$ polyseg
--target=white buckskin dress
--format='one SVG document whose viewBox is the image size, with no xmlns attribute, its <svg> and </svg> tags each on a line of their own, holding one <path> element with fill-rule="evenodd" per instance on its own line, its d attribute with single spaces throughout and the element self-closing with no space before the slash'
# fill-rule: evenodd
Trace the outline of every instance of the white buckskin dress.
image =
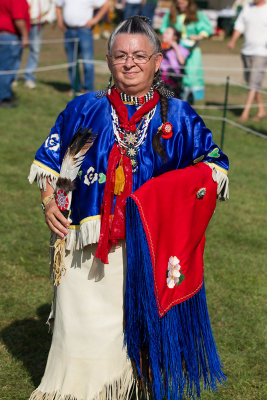
<svg viewBox="0 0 267 400">
<path fill-rule="evenodd" d="M 93 255 L 98 245 L 89 245 L 83 250 L 67 251 L 65 259 L 66 273 L 61 279 L 61 283 L 55 290 L 55 297 L 50 320 L 54 317 L 53 338 L 44 375 L 38 388 L 32 394 L 29 400 L 102 400 L 107 399 L 124 400 L 129 398 L 133 382 L 132 368 L 123 345 L 123 305 L 124 277 L 126 262 L 125 243 L 121 242 L 109 255 L 109 264 L 105 265 L 98 259 L 94 259 Z"/>
</svg>

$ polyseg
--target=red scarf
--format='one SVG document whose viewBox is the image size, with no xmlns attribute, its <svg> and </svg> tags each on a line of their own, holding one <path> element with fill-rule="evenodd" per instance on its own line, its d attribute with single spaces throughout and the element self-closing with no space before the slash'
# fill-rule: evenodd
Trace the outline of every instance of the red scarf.
<svg viewBox="0 0 267 400">
<path fill-rule="evenodd" d="M 127 108 L 121 99 L 119 93 L 116 89 L 112 88 L 111 90 L 111 94 L 106 94 L 111 104 L 115 109 L 120 121 L 120 127 L 124 129 L 126 132 L 130 131 L 135 132 L 136 128 L 136 123 L 141 120 L 144 114 L 145 114 L 149 111 L 155 107 L 159 100 L 159 93 L 155 90 L 152 98 L 141 106 L 133 115 L 129 121 L 128 114 L 128 110 Z"/>
<path fill-rule="evenodd" d="M 108 254 L 113 244 L 117 244 L 118 240 L 125 238 L 125 211 L 126 199 L 132 192 L 132 166 L 130 158 L 123 154 L 118 147 L 117 143 L 114 143 L 113 147 L 109 156 L 107 169 L 107 173 L 102 205 L 101 208 L 101 226 L 99 242 L 95 255 L 96 258 L 100 258 L 104 264 L 108 264 Z M 112 87 L 111 94 L 106 95 L 116 111 L 120 122 L 120 127 L 127 131 L 136 131 L 136 122 L 140 121 L 144 114 L 145 114 L 155 107 L 159 100 L 159 93 L 155 90 L 152 98 L 139 108 L 129 120 L 128 115 L 128 109 L 122 101 L 118 92 Z M 119 163 L 122 164 L 125 177 L 125 184 L 123 192 L 116 197 L 116 202 L 114 212 L 114 217 L 111 219 L 113 208 L 115 177 L 115 172 Z"/>
</svg>

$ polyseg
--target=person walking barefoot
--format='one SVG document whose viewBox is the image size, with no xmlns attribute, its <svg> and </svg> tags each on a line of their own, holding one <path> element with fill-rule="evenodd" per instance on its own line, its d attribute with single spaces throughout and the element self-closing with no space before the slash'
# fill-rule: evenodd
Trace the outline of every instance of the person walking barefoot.
<svg viewBox="0 0 267 400">
<path fill-rule="evenodd" d="M 255 99 L 258 107 L 257 115 L 252 119 L 255 121 L 259 121 L 266 117 L 266 113 L 263 104 L 260 90 L 262 86 L 264 77 L 264 71 L 267 65 L 267 46 L 266 48 L 267 38 L 266 22 L 267 18 L 267 2 L 264 0 L 255 0 L 246 6 L 245 6 L 239 15 L 235 24 L 234 31 L 231 39 L 227 45 L 229 49 L 234 49 L 237 39 L 244 33 L 244 43 L 241 51 L 241 55 L 244 67 L 244 77 L 250 89 L 247 98 L 245 107 L 239 119 L 240 122 L 245 122 L 248 120 L 253 102 Z"/>
</svg>

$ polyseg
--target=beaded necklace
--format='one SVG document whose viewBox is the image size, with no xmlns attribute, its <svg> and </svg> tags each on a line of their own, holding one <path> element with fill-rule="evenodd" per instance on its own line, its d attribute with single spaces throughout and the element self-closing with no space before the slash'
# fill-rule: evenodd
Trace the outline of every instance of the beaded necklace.
<svg viewBox="0 0 267 400">
<path fill-rule="evenodd" d="M 131 96 L 125 93 L 121 92 L 120 91 L 120 96 L 123 102 L 127 104 L 131 104 L 133 105 L 140 106 L 152 98 L 154 93 L 154 89 L 152 88 L 151 88 L 148 93 L 147 92 L 144 96 L 140 97 Z"/>
<path fill-rule="evenodd" d="M 125 152 L 125 153 L 130 159 L 132 164 L 133 172 L 137 170 L 138 165 L 136 160 L 138 151 L 140 147 L 144 142 L 146 138 L 148 126 L 150 122 L 154 115 L 156 108 L 156 106 L 146 114 L 142 118 L 135 132 L 131 131 L 127 132 L 122 128 L 120 126 L 118 117 L 116 111 L 112 105 L 111 109 L 112 109 L 111 115 L 112 115 L 113 130 L 116 142 L 119 147 L 121 152 Z"/>
</svg>

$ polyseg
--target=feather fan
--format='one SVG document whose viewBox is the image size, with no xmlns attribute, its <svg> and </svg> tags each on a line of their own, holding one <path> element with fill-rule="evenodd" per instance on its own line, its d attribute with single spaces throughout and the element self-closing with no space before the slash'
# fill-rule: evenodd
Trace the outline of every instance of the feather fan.
<svg viewBox="0 0 267 400">
<path fill-rule="evenodd" d="M 80 127 L 74 135 L 68 147 L 63 159 L 56 188 L 56 201 L 59 208 L 65 217 L 71 222 L 69 217 L 71 204 L 72 192 L 75 188 L 75 180 L 87 152 L 91 147 L 98 134 L 92 133 L 91 129 Z M 64 260 L 65 250 L 65 238 L 59 237 L 52 231 L 50 245 L 50 266 L 53 278 L 54 285 L 58 286 L 60 283 L 62 275 L 66 274 L 66 269 Z"/>
<path fill-rule="evenodd" d="M 92 145 L 97 136 L 97 135 L 92 132 L 90 128 L 84 128 L 80 127 L 76 132 L 73 137 L 66 152 L 62 162 L 59 178 L 57 182 L 57 189 L 63 190 L 67 193 L 74 190 L 75 186 L 75 180 L 78 173 L 80 167 L 84 159 L 85 155 Z"/>
</svg>

